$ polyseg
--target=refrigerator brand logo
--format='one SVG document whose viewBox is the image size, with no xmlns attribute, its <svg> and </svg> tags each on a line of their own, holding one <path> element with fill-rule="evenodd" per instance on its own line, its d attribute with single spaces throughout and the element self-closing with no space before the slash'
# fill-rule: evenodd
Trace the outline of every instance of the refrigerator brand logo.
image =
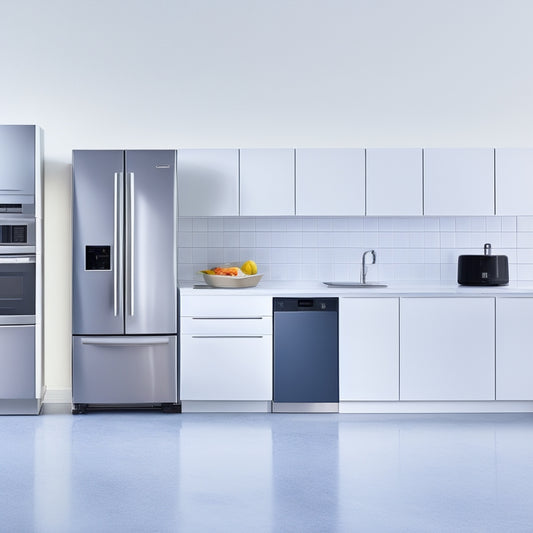
<svg viewBox="0 0 533 533">
<path fill-rule="evenodd" d="M 482 272 L 481 275 L 482 279 L 488 279 L 488 273 L 486 272 Z"/>
<path fill-rule="evenodd" d="M 161 169 L 169 169 L 170 167 L 170 165 L 168 164 L 164 165 L 156 165 L 156 168 Z"/>
</svg>

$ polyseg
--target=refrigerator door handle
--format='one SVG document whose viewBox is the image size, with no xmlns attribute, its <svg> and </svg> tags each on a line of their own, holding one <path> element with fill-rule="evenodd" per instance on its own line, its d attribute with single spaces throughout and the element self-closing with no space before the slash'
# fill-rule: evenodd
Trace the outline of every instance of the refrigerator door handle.
<svg viewBox="0 0 533 533">
<path fill-rule="evenodd" d="M 170 337 L 164 337 L 157 338 L 149 337 L 135 337 L 131 338 L 119 337 L 81 337 L 81 343 L 85 345 L 104 346 L 142 346 L 165 345 L 170 343 Z"/>
<path fill-rule="evenodd" d="M 129 184 L 129 247 L 129 290 L 130 316 L 134 316 L 135 308 L 135 275 L 134 271 L 135 255 L 135 188 L 134 173 L 130 171 L 129 176 L 130 183 Z"/>
<path fill-rule="evenodd" d="M 114 240 L 113 247 L 113 295 L 114 317 L 118 316 L 118 251 L 118 228 L 119 224 L 118 219 L 118 214 L 119 210 L 118 203 L 118 187 L 119 173 L 115 171 L 114 176 L 114 217 L 113 240 Z"/>
</svg>

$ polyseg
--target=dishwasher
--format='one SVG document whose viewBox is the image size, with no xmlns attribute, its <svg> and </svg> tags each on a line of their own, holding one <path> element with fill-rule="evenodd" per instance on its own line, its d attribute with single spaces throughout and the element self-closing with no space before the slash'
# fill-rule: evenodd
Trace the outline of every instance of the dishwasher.
<svg viewBox="0 0 533 533">
<path fill-rule="evenodd" d="M 338 298 L 273 298 L 273 397 L 272 412 L 338 412 L 339 396 L 338 352 Z"/>
</svg>

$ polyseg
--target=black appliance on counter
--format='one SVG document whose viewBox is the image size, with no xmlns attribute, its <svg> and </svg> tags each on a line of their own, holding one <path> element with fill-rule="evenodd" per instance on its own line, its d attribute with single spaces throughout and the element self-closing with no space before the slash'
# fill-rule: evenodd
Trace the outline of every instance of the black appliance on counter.
<svg viewBox="0 0 533 533">
<path fill-rule="evenodd" d="M 458 283 L 462 285 L 471 286 L 496 286 L 507 285 L 509 281 L 508 264 L 508 257 L 504 255 L 491 255 L 491 243 L 484 244 L 484 255 L 461 255 L 458 259 Z"/>
</svg>

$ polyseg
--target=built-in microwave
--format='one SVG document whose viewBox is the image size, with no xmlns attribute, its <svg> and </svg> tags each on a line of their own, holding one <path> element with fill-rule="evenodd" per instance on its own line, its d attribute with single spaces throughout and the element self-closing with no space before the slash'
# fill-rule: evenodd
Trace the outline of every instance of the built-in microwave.
<svg viewBox="0 0 533 533">
<path fill-rule="evenodd" d="M 5 324 L 35 324 L 36 265 L 36 255 L 0 255 L 0 325 Z"/>
<path fill-rule="evenodd" d="M 36 249 L 36 223 L 34 218 L 20 217 L 16 215 L 10 215 L 0 213 L 0 256 L 7 254 L 34 254 Z"/>
</svg>

